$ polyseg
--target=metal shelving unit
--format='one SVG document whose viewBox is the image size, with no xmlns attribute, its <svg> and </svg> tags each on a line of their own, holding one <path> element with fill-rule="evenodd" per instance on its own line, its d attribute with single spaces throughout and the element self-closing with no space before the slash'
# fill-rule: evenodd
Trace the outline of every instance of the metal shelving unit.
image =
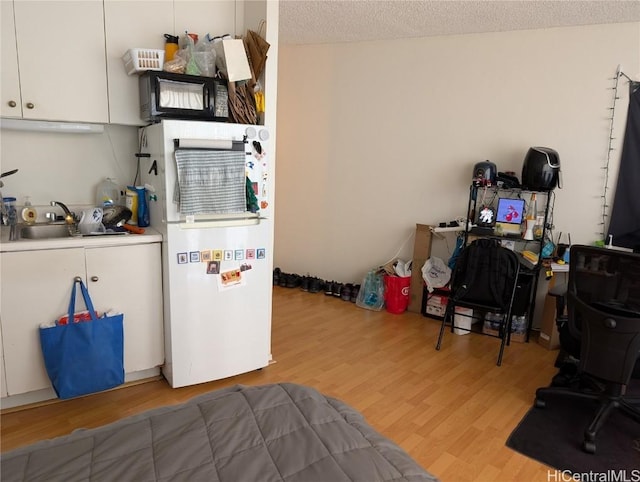
<svg viewBox="0 0 640 482">
<path fill-rule="evenodd" d="M 529 338 L 534 312 L 538 281 L 543 259 L 542 251 L 544 246 L 552 213 L 552 193 L 494 186 L 477 186 L 471 185 L 468 198 L 467 217 L 469 221 L 463 226 L 465 246 L 474 239 L 481 238 L 489 238 L 498 239 L 502 245 L 514 250 L 518 255 L 521 262 L 519 279 L 519 294 L 512 305 L 518 304 L 513 314 L 527 316 L 526 342 Z M 502 198 L 525 199 L 525 213 L 522 218 L 526 219 L 526 213 L 531 209 L 530 205 L 531 195 L 535 194 L 538 210 L 535 216 L 544 214 L 541 235 L 532 240 L 525 240 L 522 236 L 502 235 L 488 229 L 477 229 L 476 221 L 480 210 L 485 207 L 496 208 L 498 199 Z M 526 258 L 520 253 L 524 251 L 530 251 L 538 255 L 535 263 Z M 520 290 L 529 290 L 523 294 Z M 525 308 L 520 308 L 521 304 Z"/>
</svg>

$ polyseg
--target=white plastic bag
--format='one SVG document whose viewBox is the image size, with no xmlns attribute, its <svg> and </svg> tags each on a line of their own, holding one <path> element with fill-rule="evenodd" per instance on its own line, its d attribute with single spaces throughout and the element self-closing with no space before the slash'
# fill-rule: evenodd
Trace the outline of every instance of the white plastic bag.
<svg viewBox="0 0 640 482">
<path fill-rule="evenodd" d="M 430 257 L 425 263 L 422 269 L 422 276 L 429 292 L 433 292 L 437 288 L 441 288 L 447 285 L 451 277 L 451 270 L 440 257 Z"/>
</svg>

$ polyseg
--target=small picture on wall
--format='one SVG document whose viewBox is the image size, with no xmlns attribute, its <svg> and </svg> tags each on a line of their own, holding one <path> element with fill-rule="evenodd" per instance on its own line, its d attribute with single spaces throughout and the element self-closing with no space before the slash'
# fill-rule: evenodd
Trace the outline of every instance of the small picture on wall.
<svg viewBox="0 0 640 482">
<path fill-rule="evenodd" d="M 198 251 L 192 251 L 194 252 L 190 252 L 190 261 L 191 263 L 195 263 L 200 262 L 200 252 Z"/>
<path fill-rule="evenodd" d="M 186 252 L 184 253 L 177 253 L 177 260 L 178 264 L 186 264 L 188 261 L 188 256 Z"/>
<path fill-rule="evenodd" d="M 263 259 L 266 257 L 266 253 L 265 248 L 258 248 L 257 251 L 257 259 Z"/>
<path fill-rule="evenodd" d="M 233 260 L 234 254 L 232 250 L 225 250 L 224 253 L 224 259 L 225 261 L 229 261 Z"/>
</svg>

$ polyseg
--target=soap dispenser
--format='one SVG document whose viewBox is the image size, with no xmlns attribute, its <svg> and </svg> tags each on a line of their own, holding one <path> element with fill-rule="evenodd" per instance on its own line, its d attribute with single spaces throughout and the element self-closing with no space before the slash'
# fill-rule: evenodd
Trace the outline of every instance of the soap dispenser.
<svg viewBox="0 0 640 482">
<path fill-rule="evenodd" d="M 37 212 L 35 208 L 31 204 L 29 196 L 25 196 L 24 206 L 21 212 L 21 217 L 23 221 L 27 224 L 34 224 L 37 220 Z"/>
</svg>

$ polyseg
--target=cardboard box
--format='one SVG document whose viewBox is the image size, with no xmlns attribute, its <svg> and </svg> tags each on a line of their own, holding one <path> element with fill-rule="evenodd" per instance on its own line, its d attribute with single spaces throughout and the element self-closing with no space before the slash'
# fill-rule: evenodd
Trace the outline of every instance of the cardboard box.
<svg viewBox="0 0 640 482">
<path fill-rule="evenodd" d="M 541 323 L 539 335 L 538 339 L 538 343 L 549 350 L 559 349 L 560 347 L 559 335 L 557 330 L 556 321 L 556 298 L 548 294 L 545 299 Z"/>
<path fill-rule="evenodd" d="M 416 231 L 414 245 L 414 249 L 412 261 L 412 271 L 410 287 L 410 292 L 408 310 L 409 312 L 420 313 L 422 305 L 423 290 L 424 282 L 422 275 L 422 268 L 431 254 L 432 233 L 430 225 L 416 224 Z"/>
</svg>

